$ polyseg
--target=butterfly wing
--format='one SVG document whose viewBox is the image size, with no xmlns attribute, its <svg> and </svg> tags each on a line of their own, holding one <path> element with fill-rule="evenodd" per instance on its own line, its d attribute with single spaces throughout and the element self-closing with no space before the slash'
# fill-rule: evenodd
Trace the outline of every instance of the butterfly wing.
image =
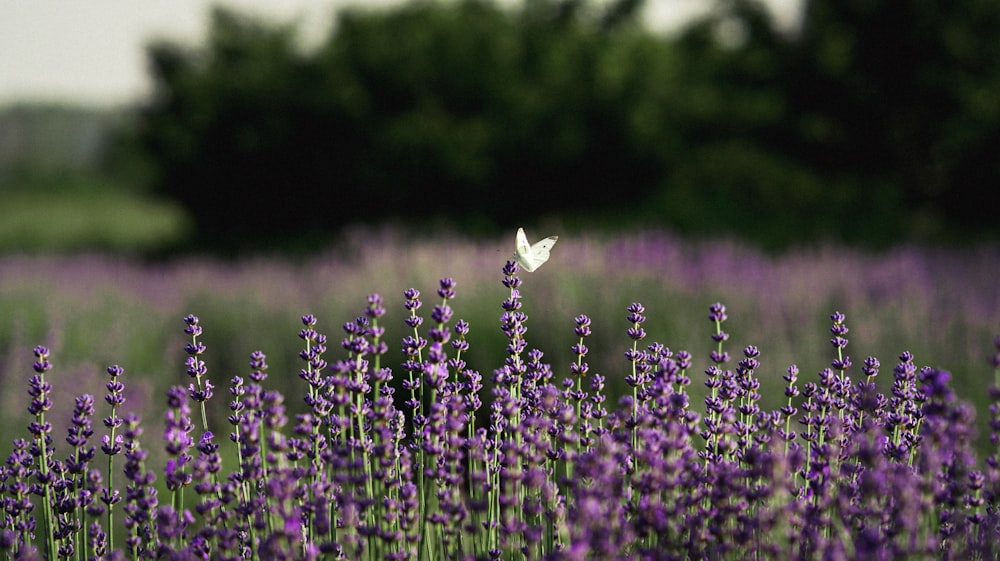
<svg viewBox="0 0 1000 561">
<path fill-rule="evenodd" d="M 531 252 L 531 248 L 523 228 L 519 228 L 516 235 L 515 254 L 515 259 L 522 268 L 528 271 L 533 271 L 535 267 L 530 258 Z"/>
<path fill-rule="evenodd" d="M 518 228 L 516 240 L 515 255 L 519 265 L 527 271 L 532 272 L 548 260 L 552 246 L 556 243 L 558 236 L 552 236 L 530 245 L 522 228 Z"/>
<path fill-rule="evenodd" d="M 519 228 L 517 232 L 516 239 L 515 253 L 517 256 L 526 255 L 530 252 L 531 248 L 523 228 Z"/>
</svg>

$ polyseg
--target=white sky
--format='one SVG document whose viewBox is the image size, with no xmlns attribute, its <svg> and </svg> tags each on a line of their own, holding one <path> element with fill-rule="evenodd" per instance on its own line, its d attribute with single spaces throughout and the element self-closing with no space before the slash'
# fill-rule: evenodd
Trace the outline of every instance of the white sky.
<svg viewBox="0 0 1000 561">
<path fill-rule="evenodd" d="M 106 107 L 130 103 L 142 97 L 149 89 L 145 63 L 144 45 L 152 38 L 163 37 L 195 45 L 203 40 L 211 5 L 220 4 L 286 21 L 300 21 L 300 33 L 307 37 L 321 37 L 332 21 L 337 8 L 346 5 L 386 6 L 399 0 L 226 0 L 219 2 L 198 0 L 1 0 L 0 5 L 0 106 L 19 101 L 56 101 Z M 709 0 L 646 0 L 647 16 L 654 27 L 667 29 L 675 27 L 710 4 Z M 800 0 L 767 0 L 781 21 L 793 22 Z"/>
</svg>

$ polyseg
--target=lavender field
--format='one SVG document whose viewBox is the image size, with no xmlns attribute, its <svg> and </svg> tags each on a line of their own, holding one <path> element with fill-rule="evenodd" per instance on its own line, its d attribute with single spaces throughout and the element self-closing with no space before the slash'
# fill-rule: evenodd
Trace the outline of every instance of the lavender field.
<svg viewBox="0 0 1000 561">
<path fill-rule="evenodd" d="M 904 247 L 875 255 L 827 247 L 773 256 L 730 242 L 684 243 L 656 231 L 612 238 L 562 236 L 549 261 L 537 273 L 503 271 L 514 240 L 475 244 L 454 239 L 412 240 L 391 230 L 359 231 L 324 256 L 301 260 L 264 258 L 227 262 L 189 258 L 169 263 L 145 264 L 103 256 L 0 257 L 0 403 L 9 441 L 0 443 L 4 455 L 28 453 L 11 441 L 29 435 L 28 377 L 43 372 L 57 458 L 68 449 L 62 435 L 82 417 L 79 394 L 103 395 L 110 365 L 123 367 L 120 415 L 141 414 L 150 471 L 159 477 L 160 530 L 135 535 L 128 558 L 179 552 L 201 559 L 189 546 L 213 547 L 213 558 L 363 555 L 369 558 L 685 558 L 682 553 L 737 559 L 754 550 L 763 558 L 820 558 L 835 541 L 857 553 L 909 521 L 889 520 L 893 506 L 869 504 L 867 514 L 847 510 L 816 473 L 815 454 L 835 441 L 846 454 L 835 461 L 853 486 L 863 480 L 862 455 L 873 473 L 889 473 L 901 458 L 916 466 L 917 479 L 890 479 L 893 485 L 919 485 L 932 454 L 916 455 L 920 425 L 900 422 L 904 396 L 959 416 L 980 434 L 940 445 L 954 451 L 943 463 L 978 451 L 977 469 L 994 450 L 988 439 L 996 337 L 1000 332 L 1000 247 L 945 251 Z M 216 477 L 209 495 L 248 506 L 248 442 L 230 423 L 237 375 L 281 396 L 303 442 L 289 480 L 260 478 L 260 489 L 308 480 L 309 495 L 271 506 L 302 533 L 276 534 L 273 520 L 221 523 L 219 506 L 199 491 L 204 511 L 177 494 L 187 484 L 171 483 L 181 453 L 222 462 L 229 484 Z M 378 422 L 350 417 L 371 409 L 381 395 L 347 384 L 351 407 L 333 415 L 348 419 L 324 436 L 302 419 L 324 418 L 316 409 L 347 358 L 366 354 L 354 347 L 340 348 L 345 326 L 348 341 L 375 338 L 371 386 L 392 386 L 406 425 L 386 425 L 413 436 L 398 442 L 409 465 L 378 493 L 363 480 L 349 479 L 318 459 L 344 436 L 352 467 L 371 448 L 355 430 L 380 430 Z M 752 498 L 728 496 L 729 511 L 705 511 L 714 498 L 703 480 L 665 482 L 644 471 L 661 450 L 691 450 L 690 467 L 750 470 L 751 456 L 785 437 L 784 453 L 768 457 L 800 475 Z M 520 450 L 527 474 L 502 461 L 499 436 L 516 422 L 491 407 L 505 403 L 525 422 L 552 414 L 531 400 L 558 390 L 551 398 L 573 404 L 558 423 L 572 438 L 543 423 L 553 439 L 548 461 L 541 442 Z M 990 533 L 969 530 L 987 515 L 973 500 L 960 517 L 920 527 L 921 544 L 890 540 L 880 554 L 965 551 Z M 789 531 L 773 524 L 779 490 L 796 510 L 792 525 L 844 515 L 823 534 L 771 551 L 758 546 Z M 715 381 L 732 370 L 760 385 L 740 394 L 739 422 L 768 437 L 713 432 L 731 424 Z M 819 422 L 813 401 L 856 383 L 854 405 L 878 390 L 893 400 L 842 407 L 836 423 Z M 450 395 L 460 395 L 467 424 L 434 445 L 421 438 Z M 304 376 L 302 353 L 314 363 L 302 340 L 304 315 L 314 344 L 317 331 L 330 336 L 327 379 Z M 502 372 L 526 361 L 540 377 L 523 397 Z M 420 494 L 414 521 L 376 501 L 387 497 L 404 504 L 405 478 Z M 317 519 L 316 503 L 324 484 L 347 511 Z M 417 359 L 413 341 L 421 336 L 462 343 Z M 413 385 L 414 364 L 429 360 L 449 365 L 441 375 Z M 100 557 L 99 539 L 85 537 L 82 522 L 72 558 Z M 661 508 L 687 485 L 702 492 L 672 516 Z M 747 539 L 710 552 L 714 532 L 749 531 Z M 575 468 L 592 480 L 603 473 L 614 496 L 570 476 Z M 255 350 L 267 354 L 267 376 L 254 380 Z M 620 523 L 609 538 L 593 534 L 609 515 Z M 961 544 L 941 548 L 942 531 L 963 531 Z M 927 450 L 950 429 L 931 420 Z M 376 334 L 353 326 L 357 317 L 378 317 Z M 744 499 L 758 516 L 751 528 L 737 514 Z M 476 413 L 468 388 L 482 382 L 482 408 Z M 471 528 L 468 543 L 448 532 L 449 523 Z M 261 455 L 261 462 L 278 474 L 287 461 Z M 372 521 L 391 515 L 402 519 L 391 532 Z M 538 508 L 513 519 L 510 508 L 520 501 Z M 187 419 L 185 437 L 170 445 L 180 418 Z M 12 541 L 23 517 L 8 513 Z M 423 309 L 414 306 L 410 287 L 422 293 Z M 196 444 L 210 426 L 217 441 Z M 457 378 L 470 371 L 483 376 L 479 383 Z M 880 445 L 888 457 L 878 463 L 870 457 Z M 671 418 L 679 432 L 656 432 Z M 933 491 L 924 509 L 940 512 Z M 206 370 L 191 374 L 192 353 Z M 203 384 L 210 380 L 216 396 L 206 400 Z M 433 544 L 409 539 L 432 531 Z M 457 461 L 454 473 L 430 469 Z M 506 478 L 519 472 L 514 496 Z M 99 396 L 95 419 L 108 414 Z M 917 400 L 914 387 L 936 391 Z M 797 383 L 808 395 L 787 395 Z M 109 520 L 97 528 L 105 533 L 117 523 Z M 959 404 L 972 403 L 976 421 Z M 645 504 L 644 484 L 656 499 Z M 418 387 L 435 393 L 417 399 Z M 901 426 L 885 440 L 877 434 Z M 390 368 L 396 382 L 380 378 Z M 230 429 L 239 445 L 224 440 Z"/>
<path fill-rule="evenodd" d="M 712 347 L 707 307 L 718 300 L 728 307 L 733 346 L 757 345 L 762 351 L 764 396 L 781 391 L 781 374 L 793 362 L 808 374 L 829 366 L 828 315 L 839 310 L 850 318 L 852 341 L 849 352 L 856 360 L 872 355 L 888 361 L 907 349 L 921 362 L 950 370 L 962 398 L 981 399 L 994 337 L 1000 330 L 1000 247 L 955 251 L 902 248 L 874 255 L 827 247 L 771 256 L 739 244 L 722 242 L 684 243 L 663 234 L 651 232 L 611 239 L 562 237 L 546 267 L 529 276 L 530 340 L 556 368 L 568 369 L 574 339 L 572 318 L 583 312 L 594 320 L 590 362 L 616 389 L 625 337 L 625 307 L 641 301 L 648 311 L 647 332 L 675 350 L 685 349 L 706 360 Z M 58 358 L 58 372 L 88 388 L 99 386 L 104 366 L 118 362 L 136 374 L 132 386 L 136 407 L 157 406 L 165 388 L 183 378 L 183 341 L 175 326 L 180 317 L 195 312 L 207 327 L 208 355 L 220 379 L 244 371 L 251 350 L 267 351 L 274 371 L 298 372 L 298 325 L 301 314 L 312 313 L 331 331 L 357 315 L 369 293 L 378 293 L 385 299 L 387 340 L 396 342 L 405 331 L 402 291 L 409 287 L 430 291 L 443 276 L 458 282 L 455 310 L 473 325 L 469 337 L 475 349 L 466 360 L 485 373 L 503 362 L 503 336 L 497 325 L 504 290 L 497 280 L 503 263 L 512 253 L 513 239 L 477 244 L 454 239 L 412 241 L 396 232 L 364 230 L 325 255 L 297 262 L 276 257 L 227 262 L 193 258 L 151 265 L 106 256 L 0 257 L 0 374 L 5 388 L 28 376 L 34 344 L 47 344 Z M 21 388 L 2 394 L 3 412 L 20 414 Z M 390 351 L 402 361 L 398 345 Z"/>
</svg>

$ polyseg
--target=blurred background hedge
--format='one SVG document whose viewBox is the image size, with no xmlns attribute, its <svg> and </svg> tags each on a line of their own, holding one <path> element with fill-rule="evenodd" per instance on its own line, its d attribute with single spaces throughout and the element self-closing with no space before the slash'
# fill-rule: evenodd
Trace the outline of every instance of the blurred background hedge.
<svg viewBox="0 0 1000 561">
<path fill-rule="evenodd" d="M 640 20 L 642 0 L 531 0 L 499 4 L 484 0 L 408 2 L 386 10 L 341 10 L 321 43 L 304 49 L 292 25 L 265 22 L 231 11 L 215 10 L 207 37 L 197 46 L 158 41 L 147 49 L 155 93 L 138 107 L 88 120 L 103 132 L 51 162 L 52 144 L 20 150 L 14 159 L 0 157 L 0 175 L 9 214 L 18 192 L 37 192 L 38 183 L 76 184 L 75 192 L 128 194 L 122 205 L 137 205 L 156 227 L 148 236 L 130 237 L 137 252 L 207 249 L 225 253 L 252 248 L 313 250 L 325 246 L 349 224 L 396 221 L 418 230 L 446 224 L 468 235 L 484 235 L 557 216 L 568 227 L 662 226 L 686 235 L 736 235 L 771 248 L 831 240 L 883 247 L 902 241 L 949 242 L 998 237 L 1000 111 L 1000 4 L 990 0 L 806 0 L 799 26 L 779 29 L 761 3 L 748 0 L 719 0 L 710 16 L 669 35 L 651 32 Z M 35 132 L 75 118 L 50 108 L 13 107 L 0 114 L 0 124 L 35 122 Z M 113 215 L 63 237 L 80 244 L 114 249 Z M 9 240 L 0 227 L 2 248 L 26 247 L 42 234 Z"/>
</svg>

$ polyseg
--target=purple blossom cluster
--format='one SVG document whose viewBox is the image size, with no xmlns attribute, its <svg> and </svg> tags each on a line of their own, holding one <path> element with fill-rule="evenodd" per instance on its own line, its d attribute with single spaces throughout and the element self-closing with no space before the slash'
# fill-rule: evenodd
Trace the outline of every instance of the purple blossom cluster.
<svg viewBox="0 0 1000 561">
<path fill-rule="evenodd" d="M 154 447 L 166 458 L 161 470 L 152 469 L 140 415 L 126 411 L 124 368 L 109 366 L 103 435 L 96 436 L 93 421 L 99 401 L 87 393 L 77 397 L 64 445 L 57 443 L 49 420 L 52 367 L 47 347 L 35 347 L 34 375 L 29 379 L 29 438 L 17 438 L 0 471 L 0 554 L 9 559 L 351 559 L 574 560 L 650 559 L 996 559 L 1000 552 L 1000 338 L 996 339 L 989 425 L 993 453 L 981 462 L 973 452 L 973 410 L 952 393 L 949 372 L 917 364 L 912 353 L 902 352 L 892 370 L 891 391 L 882 394 L 875 383 L 883 365 L 874 357 L 865 358 L 857 372 L 848 352 L 847 317 L 831 314 L 830 365 L 805 383 L 796 364 L 784 368 L 785 400 L 776 410 L 762 408 L 759 372 L 765 369 L 766 353 L 751 345 L 730 356 L 726 307 L 716 303 L 709 308 L 713 349 L 699 375 L 691 353 L 648 340 L 645 307 L 633 302 L 624 312 L 621 378 L 630 391 L 612 407 L 606 402 L 605 378 L 589 364 L 590 317 L 574 317 L 573 361 L 558 371 L 531 344 L 517 263 L 504 266 L 500 327 L 506 342 L 503 362 L 486 376 L 468 367 L 470 323 L 455 316 L 456 281 L 441 279 L 427 315 L 418 289 L 403 292 L 406 330 L 394 361 L 385 338 L 383 299 L 373 293 L 359 316 L 343 324 L 339 345 L 319 331 L 316 316 L 302 316 L 300 384 L 304 413 L 286 414 L 285 395 L 269 388 L 265 353 L 252 352 L 247 375 L 229 379 L 227 406 L 214 396 L 198 317 L 185 316 L 187 386 L 178 383 L 167 392 L 163 436 Z M 694 406 L 689 388 L 696 376 L 707 390 L 701 407 Z M 211 426 L 209 411 L 226 408 L 225 426 Z"/>
</svg>

